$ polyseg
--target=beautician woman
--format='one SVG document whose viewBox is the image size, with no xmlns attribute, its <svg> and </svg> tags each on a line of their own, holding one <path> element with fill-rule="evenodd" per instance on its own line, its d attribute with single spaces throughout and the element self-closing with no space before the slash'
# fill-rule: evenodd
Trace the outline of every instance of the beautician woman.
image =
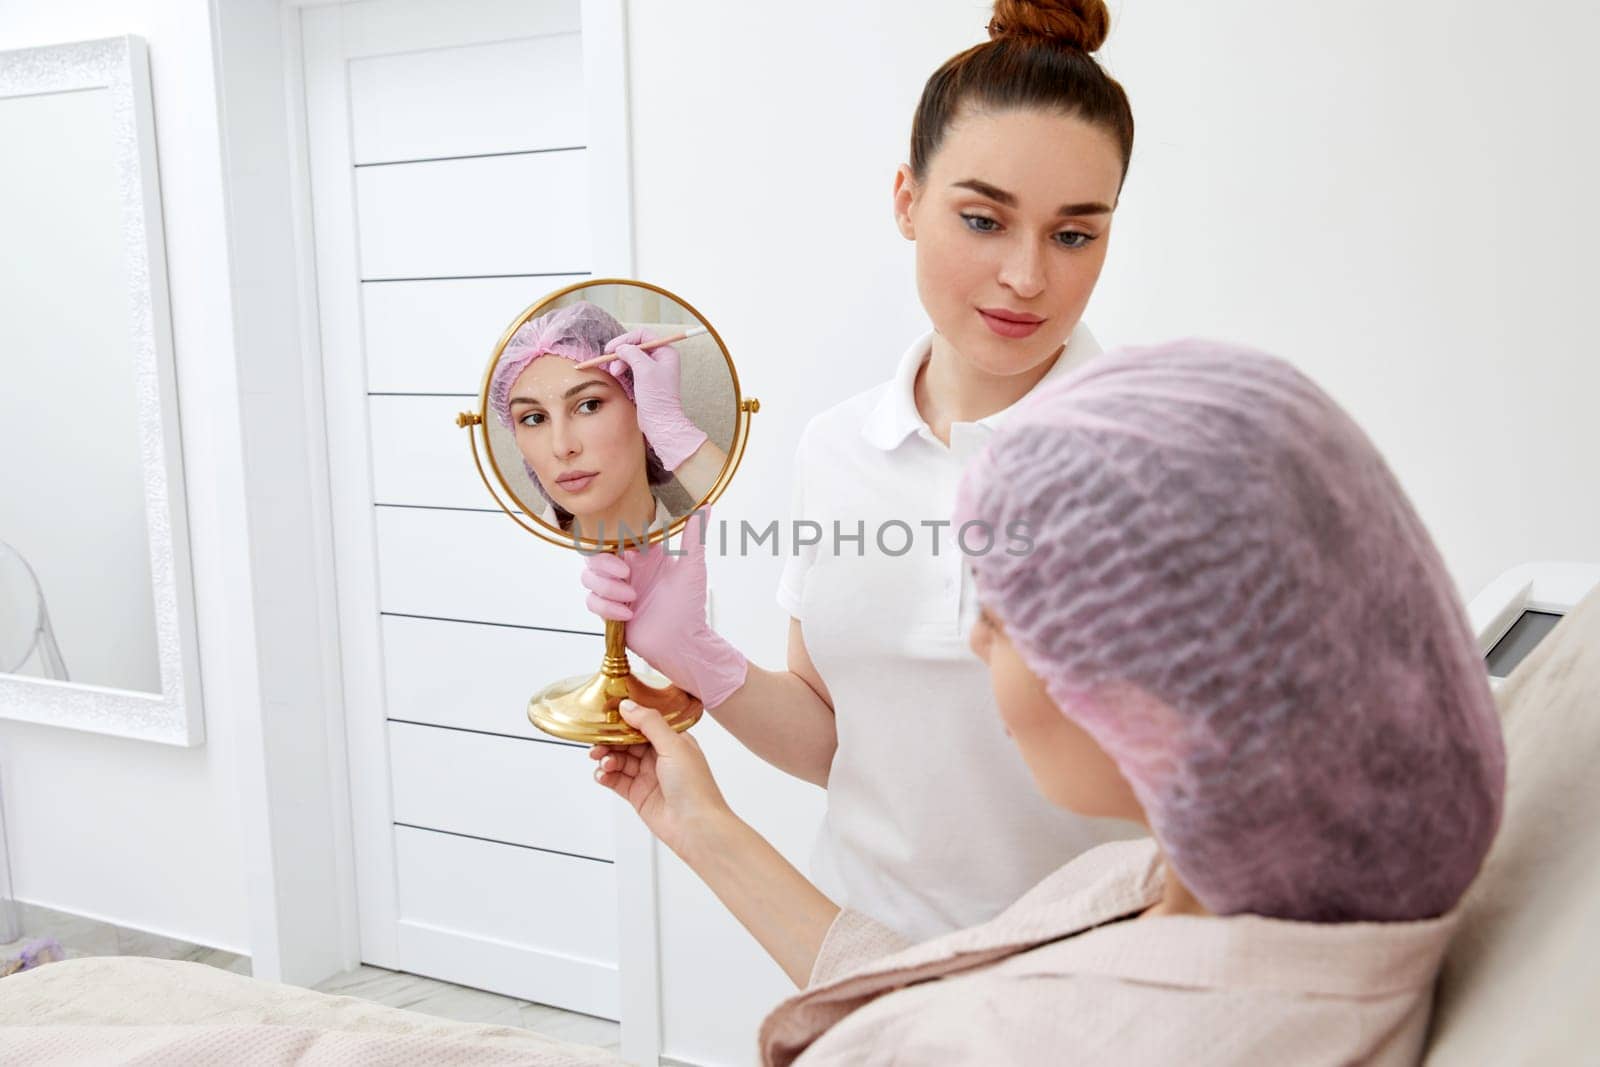
<svg viewBox="0 0 1600 1067">
<path fill-rule="evenodd" d="M 705 624 L 703 554 L 593 555 L 584 576 L 592 611 L 625 622 L 629 647 L 700 698 L 716 720 L 768 763 L 827 789 L 827 814 L 811 866 L 822 892 L 915 940 L 989 919 L 1065 860 L 1107 840 L 1139 833 L 1130 823 L 1087 819 L 1053 806 L 1032 789 L 1022 760 L 1003 732 L 983 665 L 969 655 L 960 634 L 964 559 L 951 528 L 930 525 L 951 515 L 960 471 L 1023 396 L 1094 358 L 1100 349 L 1080 320 L 1103 267 L 1135 128 L 1124 90 L 1092 58 L 1108 33 L 1109 13 L 1102 0 L 1039 3 L 999 0 L 987 41 L 951 58 L 928 80 L 913 120 L 910 159 L 894 175 L 893 211 L 900 233 L 915 244 L 917 290 L 933 328 L 904 351 L 892 379 L 813 418 L 802 435 L 797 455 L 794 519 L 817 522 L 826 536 L 787 564 L 777 598 L 790 617 L 786 671 L 759 668 Z M 916 534 L 910 553 L 893 557 L 878 550 L 875 532 L 889 520 L 910 524 Z M 835 523 L 849 536 L 865 524 L 865 546 L 832 543 Z"/>
</svg>

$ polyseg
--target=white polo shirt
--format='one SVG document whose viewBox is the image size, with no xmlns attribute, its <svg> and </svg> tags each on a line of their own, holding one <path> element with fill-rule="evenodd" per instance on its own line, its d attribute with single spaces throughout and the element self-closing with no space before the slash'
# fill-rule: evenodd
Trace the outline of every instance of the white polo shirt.
<svg viewBox="0 0 1600 1067">
<path fill-rule="evenodd" d="M 998 716 L 986 668 L 968 649 L 960 624 L 966 569 L 949 523 L 962 468 L 1013 409 L 951 427 L 948 448 L 933 435 L 915 407 L 915 376 L 930 354 L 931 333 L 908 348 L 893 379 L 814 417 L 803 432 L 796 459 L 795 518 L 820 524 L 823 542 L 789 558 L 777 599 L 802 624 L 808 651 L 833 698 L 839 739 L 828 782 L 826 818 L 812 858 L 813 877 L 834 902 L 856 908 L 907 937 L 920 940 L 988 920 L 1073 856 L 1106 841 L 1140 835 L 1143 829 L 1125 822 L 1082 818 L 1050 804 L 1035 788 L 1029 771 Z M 1101 351 L 1082 324 L 1042 382 L 1056 381 Z"/>
</svg>

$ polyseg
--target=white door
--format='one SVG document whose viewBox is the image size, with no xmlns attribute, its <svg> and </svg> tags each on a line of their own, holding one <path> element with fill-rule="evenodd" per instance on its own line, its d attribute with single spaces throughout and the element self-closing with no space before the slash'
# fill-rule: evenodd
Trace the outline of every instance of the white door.
<svg viewBox="0 0 1600 1067">
<path fill-rule="evenodd" d="M 628 222 L 621 5 L 570 0 L 373 0 L 304 9 L 301 22 L 320 321 L 324 361 L 363 955 L 365 961 L 616 1020 L 625 1001 L 643 1006 L 624 1020 L 624 1048 L 654 1047 L 653 855 L 594 783 L 585 748 L 544 737 L 524 717 L 528 695 L 546 682 L 594 668 L 601 653 L 598 625 L 582 606 L 578 556 L 535 540 L 497 510 L 478 479 L 454 414 L 471 408 L 494 343 L 517 314 L 548 292 L 594 272 L 626 273 Z M 622 992 L 622 942 L 649 944 L 628 950 L 640 994 Z M 583 32 L 596 11 L 599 33 Z"/>
</svg>

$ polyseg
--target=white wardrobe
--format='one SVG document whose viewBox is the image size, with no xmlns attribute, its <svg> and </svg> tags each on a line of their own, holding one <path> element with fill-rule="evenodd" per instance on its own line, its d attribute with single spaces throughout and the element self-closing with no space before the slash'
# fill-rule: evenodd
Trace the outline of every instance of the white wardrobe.
<svg viewBox="0 0 1600 1067">
<path fill-rule="evenodd" d="M 579 0 L 429 2 L 373 0 L 304 9 L 301 19 L 307 134 L 340 608 L 340 627 L 364 961 L 613 1019 L 621 1017 L 620 940 L 634 924 L 640 1009 L 629 1022 L 656 1027 L 649 847 L 592 779 L 585 748 L 540 735 L 522 710 L 533 686 L 595 668 L 602 650 L 598 626 L 582 605 L 579 556 L 536 541 L 498 511 L 477 478 L 456 413 L 473 408 L 482 373 L 502 329 L 546 292 L 626 260 L 625 158 L 619 39 L 585 41 Z M 619 835 L 644 869 L 630 880 L 644 895 L 628 920 L 618 887 Z M 610 146 L 598 160 L 591 140 Z"/>
</svg>

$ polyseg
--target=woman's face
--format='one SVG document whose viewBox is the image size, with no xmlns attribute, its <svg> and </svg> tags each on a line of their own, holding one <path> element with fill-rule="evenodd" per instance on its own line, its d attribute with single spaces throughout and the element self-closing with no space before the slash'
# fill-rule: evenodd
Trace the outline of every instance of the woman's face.
<svg viewBox="0 0 1600 1067">
<path fill-rule="evenodd" d="M 636 408 L 613 377 L 600 369 L 578 370 L 575 363 L 562 357 L 543 356 L 533 359 L 512 385 L 509 404 L 516 443 L 523 457 L 556 504 L 578 517 L 609 515 L 640 486 L 647 485 L 644 437 L 638 425 Z"/>
<path fill-rule="evenodd" d="M 1086 816 L 1109 817 L 1145 822 L 1144 812 L 1128 782 L 1105 751 L 1052 700 L 1041 681 L 1027 666 L 997 621 L 984 611 L 968 639 L 973 652 L 987 664 L 999 711 L 1007 732 L 1018 746 L 1041 793 L 1052 803 Z"/>
<path fill-rule="evenodd" d="M 920 299 L 934 326 L 960 356 L 990 374 L 1009 376 L 1029 371 L 1055 354 L 1081 319 L 1103 266 L 1123 170 L 1119 148 L 1109 134 L 1070 115 L 1032 109 L 990 111 L 965 109 L 952 121 L 920 184 L 903 165 L 895 179 L 894 202 L 897 223 L 903 235 L 916 243 L 916 271 Z"/>
</svg>

